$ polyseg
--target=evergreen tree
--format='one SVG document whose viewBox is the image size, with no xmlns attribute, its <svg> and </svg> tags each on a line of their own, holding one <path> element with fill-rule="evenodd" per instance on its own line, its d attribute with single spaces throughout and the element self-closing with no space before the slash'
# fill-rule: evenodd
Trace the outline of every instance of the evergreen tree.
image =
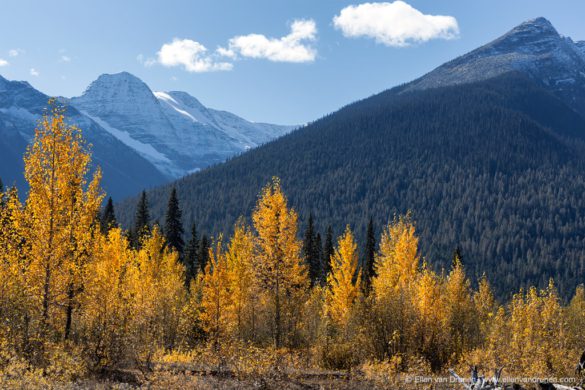
<svg viewBox="0 0 585 390">
<path fill-rule="evenodd" d="M 322 254 L 322 261 L 323 269 L 322 278 L 325 283 L 327 276 L 331 271 L 331 262 L 330 264 L 331 257 L 334 253 L 333 234 L 333 230 L 330 224 L 327 229 L 325 241 Z"/>
<path fill-rule="evenodd" d="M 364 259 L 362 266 L 363 266 L 363 272 L 364 280 L 366 287 L 369 287 L 371 279 L 375 276 L 374 267 L 376 244 L 375 232 L 373 220 L 371 216 L 370 218 L 367 229 Z"/>
<path fill-rule="evenodd" d="M 308 266 L 310 279 L 313 284 L 317 282 L 321 276 L 322 271 L 321 268 L 321 260 L 318 256 L 315 243 L 316 243 L 316 235 L 314 227 L 314 221 L 312 213 L 309 216 L 307 227 L 304 234 L 303 249 L 303 255 Z"/>
<path fill-rule="evenodd" d="M 205 271 L 205 269 L 209 260 L 209 250 L 210 246 L 208 237 L 204 234 L 202 237 L 199 248 L 199 254 L 198 258 L 199 262 L 198 265 L 200 273 L 201 272 Z"/>
<path fill-rule="evenodd" d="M 196 277 L 196 276 L 199 271 L 199 241 L 197 229 L 195 224 L 192 224 L 191 231 L 191 235 L 189 240 L 185 248 L 185 252 L 183 257 L 183 261 L 186 268 L 186 277 L 187 285 L 189 285 L 190 280 Z"/>
<path fill-rule="evenodd" d="M 317 260 L 319 272 L 319 276 L 318 280 L 319 282 L 322 280 L 326 279 L 326 275 L 325 277 L 323 273 L 324 268 L 323 261 L 323 250 L 321 234 L 317 233 L 315 238 L 314 245 L 314 253 Z"/>
<path fill-rule="evenodd" d="M 458 263 L 462 263 L 462 257 L 461 250 L 459 246 L 457 246 L 453 252 L 452 261 L 452 267 L 456 266 Z"/>
<path fill-rule="evenodd" d="M 134 242 L 136 246 L 142 235 L 150 233 L 150 215 L 148 202 L 146 193 L 147 192 L 143 191 L 140 198 L 137 208 L 135 216 L 134 231 L 133 229 L 134 238 Z"/>
<path fill-rule="evenodd" d="M 182 215 L 177 196 L 176 188 L 173 187 L 169 198 L 165 222 L 164 232 L 168 245 L 181 254 L 183 253 L 184 245 L 183 235 L 184 231 L 181 219 Z"/>
<path fill-rule="evenodd" d="M 102 214 L 100 224 L 101 222 L 101 228 L 103 233 L 107 233 L 110 229 L 118 227 L 117 219 L 116 219 L 114 207 L 112 198 L 110 196 L 104 209 Z"/>
</svg>

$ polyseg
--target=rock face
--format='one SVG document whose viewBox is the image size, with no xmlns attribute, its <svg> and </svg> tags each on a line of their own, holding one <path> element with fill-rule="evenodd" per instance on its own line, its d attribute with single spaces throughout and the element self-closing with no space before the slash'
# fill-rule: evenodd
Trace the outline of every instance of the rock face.
<svg viewBox="0 0 585 390">
<path fill-rule="evenodd" d="M 230 157 L 269 141 L 292 130 L 293 126 L 282 126 L 249 122 L 231 113 L 206 108 L 195 98 L 184 92 L 154 92 L 142 81 L 129 73 L 124 72 L 112 75 L 102 75 L 89 86 L 82 96 L 69 99 L 59 98 L 68 108 L 68 117 L 71 122 L 81 127 L 84 135 L 93 146 L 93 160 L 104 170 L 104 186 L 107 192 L 118 199 L 223 161 Z M 0 176 L 6 184 L 25 188 L 22 157 L 27 145 L 33 137 L 36 124 L 48 102 L 49 97 L 35 89 L 27 82 L 9 81 L 0 76 Z"/>
<path fill-rule="evenodd" d="M 251 123 L 231 113 L 209 109 L 204 106 L 195 98 L 185 92 L 154 92 L 142 81 L 129 73 L 123 72 L 114 75 L 104 74 L 91 84 L 81 97 L 71 98 L 71 104 L 101 125 L 113 135 L 153 164 L 169 178 L 176 178 L 222 161 L 234 155 L 273 139 L 290 131 L 294 127 Z"/>
<path fill-rule="evenodd" d="M 524 22 L 501 37 L 473 51 L 443 65 L 405 86 L 403 91 L 409 91 L 461 84 L 489 79 L 505 73 L 516 71 L 527 75 L 541 83 L 578 111 L 585 114 L 585 41 L 575 42 L 570 38 L 561 36 L 549 21 L 543 17 Z"/>
</svg>

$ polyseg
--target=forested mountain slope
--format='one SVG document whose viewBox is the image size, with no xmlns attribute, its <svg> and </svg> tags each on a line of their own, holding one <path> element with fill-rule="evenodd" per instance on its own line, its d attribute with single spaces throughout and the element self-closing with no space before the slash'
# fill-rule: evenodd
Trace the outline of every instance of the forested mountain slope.
<svg viewBox="0 0 585 390">
<path fill-rule="evenodd" d="M 311 211 L 321 232 L 330 223 L 338 235 L 349 222 L 363 238 L 367 219 L 372 215 L 379 228 L 395 214 L 411 210 L 421 236 L 421 253 L 437 268 L 448 265 L 454 249 L 459 247 L 468 272 L 475 276 L 485 271 L 501 297 L 528 284 L 543 285 L 554 276 L 563 295 L 571 294 L 575 285 L 585 281 L 585 120 L 554 95 L 533 80 L 518 73 L 509 73 L 492 79 L 475 83 L 403 93 L 398 89 L 387 91 L 346 107 L 280 139 L 219 165 L 175 182 L 186 223 L 196 222 L 202 230 L 212 233 L 228 231 L 240 215 L 249 216 L 261 187 L 273 176 L 279 176 L 292 204 L 305 219 Z M 171 186 L 163 186 L 148 193 L 154 218 L 162 220 Z M 122 221 L 128 225 L 133 216 L 136 200 L 128 200 L 118 208 Z"/>
</svg>

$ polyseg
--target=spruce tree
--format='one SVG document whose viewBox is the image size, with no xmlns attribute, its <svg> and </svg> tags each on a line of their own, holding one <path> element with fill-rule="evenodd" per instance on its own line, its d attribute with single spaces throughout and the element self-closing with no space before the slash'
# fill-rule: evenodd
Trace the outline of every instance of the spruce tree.
<svg viewBox="0 0 585 390">
<path fill-rule="evenodd" d="M 101 224 L 101 228 L 103 233 L 107 233 L 110 229 L 118 227 L 117 219 L 116 219 L 114 207 L 112 198 L 109 197 L 106 205 L 103 211 L 100 222 Z"/>
<path fill-rule="evenodd" d="M 459 246 L 457 246 L 453 252 L 452 261 L 452 268 L 456 266 L 458 263 L 462 263 L 462 255 L 461 250 Z"/>
<path fill-rule="evenodd" d="M 370 218 L 367 229 L 366 238 L 365 248 L 364 252 L 363 271 L 364 279 L 366 287 L 369 287 L 371 279 L 375 276 L 375 272 L 374 268 L 376 245 L 375 230 L 372 216 Z"/>
<path fill-rule="evenodd" d="M 326 235 L 326 239 L 324 245 L 322 257 L 323 270 L 322 277 L 323 282 L 325 282 L 327 277 L 331 270 L 331 265 L 330 261 L 331 257 L 334 253 L 333 234 L 333 230 L 330 224 L 327 229 Z"/>
<path fill-rule="evenodd" d="M 312 283 L 314 283 L 321 277 L 320 260 L 317 256 L 317 253 L 315 245 L 316 237 L 314 226 L 314 222 L 312 213 L 309 216 L 307 227 L 304 234 L 303 249 L 303 255 L 308 265 L 309 271 L 309 276 Z"/>
<path fill-rule="evenodd" d="M 316 257 L 318 263 L 319 271 L 319 281 L 325 278 L 323 274 L 324 267 L 323 264 L 323 250 L 321 234 L 317 233 L 315 238 L 314 247 L 314 253 Z"/>
<path fill-rule="evenodd" d="M 186 272 L 187 286 L 191 279 L 195 278 L 199 270 L 199 240 L 196 225 L 192 224 L 190 237 L 185 248 L 183 259 L 184 264 L 186 268 Z"/>
<path fill-rule="evenodd" d="M 138 246 L 141 237 L 150 232 L 150 215 L 148 203 L 147 196 L 145 191 L 143 191 L 137 206 L 135 217 L 134 227 L 133 232 L 133 237 L 134 245 Z"/>
<path fill-rule="evenodd" d="M 198 264 L 200 272 L 204 272 L 206 266 L 209 259 L 209 250 L 210 246 L 208 237 L 205 235 L 203 235 L 200 243 L 198 261 L 199 259 L 199 264 Z"/>
<path fill-rule="evenodd" d="M 184 231 L 181 219 L 182 218 L 182 214 L 177 196 L 176 188 L 173 187 L 169 199 L 165 221 L 164 232 L 168 245 L 175 249 L 175 250 L 181 254 L 183 253 L 184 245 L 183 235 Z"/>
</svg>

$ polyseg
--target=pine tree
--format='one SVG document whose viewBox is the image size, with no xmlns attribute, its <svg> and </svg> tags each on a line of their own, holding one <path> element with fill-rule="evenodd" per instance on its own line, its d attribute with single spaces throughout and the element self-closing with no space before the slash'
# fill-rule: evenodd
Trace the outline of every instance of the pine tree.
<svg viewBox="0 0 585 390">
<path fill-rule="evenodd" d="M 101 216 L 100 223 L 101 221 L 101 229 L 103 233 L 107 233 L 110 229 L 118 227 L 117 219 L 116 219 L 114 207 L 112 198 L 109 197 L 106 205 Z"/>
<path fill-rule="evenodd" d="M 150 215 L 148 202 L 146 192 L 142 191 L 140 199 L 136 210 L 133 233 L 134 245 L 138 246 L 141 237 L 149 233 L 150 231 Z"/>
<path fill-rule="evenodd" d="M 301 258 L 301 243 L 297 238 L 297 215 L 295 211 L 288 208 L 286 198 L 282 191 L 279 180 L 275 177 L 272 182 L 263 189 L 252 217 L 257 234 L 258 255 L 255 269 L 260 286 L 268 296 L 273 308 L 271 315 L 274 328 L 273 336 L 275 348 L 280 348 L 283 344 L 283 338 L 294 330 L 294 325 L 288 325 L 286 330 L 284 324 L 294 324 L 300 310 L 301 298 L 305 292 L 308 284 L 307 269 Z"/>
<path fill-rule="evenodd" d="M 317 252 L 315 243 L 316 241 L 316 236 L 314 226 L 314 221 L 312 213 L 309 216 L 307 227 L 304 234 L 303 249 L 303 255 L 308 266 L 309 272 L 309 276 L 313 284 L 317 282 L 321 276 L 322 271 L 321 267 L 321 262 Z"/>
<path fill-rule="evenodd" d="M 323 267 L 322 276 L 323 283 L 325 283 L 327 276 L 331 271 L 330 262 L 332 257 L 334 253 L 333 236 L 333 230 L 330 224 L 327 229 L 325 242 L 322 253 L 322 258 L 321 262 Z"/>
<path fill-rule="evenodd" d="M 370 218 L 367 229 L 365 249 L 363 265 L 363 271 L 364 281 L 367 289 L 369 288 L 371 280 L 375 276 L 374 267 L 376 246 L 376 242 L 374 225 L 372 216 Z"/>
<path fill-rule="evenodd" d="M 458 264 L 461 264 L 463 261 L 461 250 L 459 246 L 457 246 L 453 252 L 452 261 L 452 267 L 454 267 Z"/>
<path fill-rule="evenodd" d="M 191 235 L 187 244 L 185 248 L 185 252 L 183 257 L 183 261 L 186 268 L 186 280 L 187 286 L 189 286 L 191 279 L 195 278 L 199 270 L 199 240 L 196 225 L 192 223 L 191 231 Z"/>
<path fill-rule="evenodd" d="M 323 260 L 323 247 L 321 235 L 320 233 L 317 233 L 315 238 L 314 245 L 314 254 L 318 264 L 319 276 L 318 280 L 316 282 L 321 284 L 321 280 L 326 279 L 326 276 L 324 276 L 324 266 L 322 262 Z"/>
<path fill-rule="evenodd" d="M 183 235 L 184 231 L 181 219 L 182 214 L 179 206 L 179 202 L 177 196 L 176 188 L 173 187 L 169 198 L 165 222 L 164 232 L 168 245 L 181 254 L 183 253 L 184 245 Z"/>
<path fill-rule="evenodd" d="M 210 245 L 208 237 L 204 234 L 202 237 L 199 247 L 199 253 L 198 258 L 199 262 L 198 266 L 199 268 L 199 272 L 204 272 L 206 267 L 209 260 L 209 253 Z"/>
</svg>

